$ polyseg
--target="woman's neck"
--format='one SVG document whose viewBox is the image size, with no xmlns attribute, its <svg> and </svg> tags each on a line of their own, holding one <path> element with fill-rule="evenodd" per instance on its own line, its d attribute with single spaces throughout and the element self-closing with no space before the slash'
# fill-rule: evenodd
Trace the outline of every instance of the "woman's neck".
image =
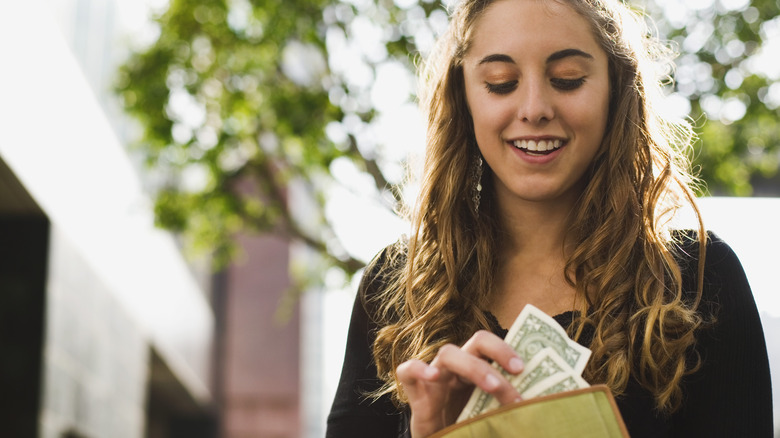
<svg viewBox="0 0 780 438">
<path fill-rule="evenodd" d="M 538 202 L 525 202 L 521 204 L 515 203 L 509 207 L 499 208 L 504 237 L 501 250 L 504 255 L 531 254 L 537 257 L 547 257 L 552 256 L 558 258 L 565 257 L 567 252 L 564 246 L 570 229 L 570 215 L 573 205 L 566 203 Z"/>
<path fill-rule="evenodd" d="M 570 227 L 572 204 L 557 202 L 512 202 L 510 208 L 500 208 L 503 237 L 500 244 L 499 261 L 494 293 L 490 309 L 503 325 L 510 324 L 526 304 L 532 304 L 551 315 L 574 309 L 575 301 L 575 290 L 566 282 L 565 271 L 566 261 L 571 252 L 571 240 L 566 240 Z"/>
</svg>

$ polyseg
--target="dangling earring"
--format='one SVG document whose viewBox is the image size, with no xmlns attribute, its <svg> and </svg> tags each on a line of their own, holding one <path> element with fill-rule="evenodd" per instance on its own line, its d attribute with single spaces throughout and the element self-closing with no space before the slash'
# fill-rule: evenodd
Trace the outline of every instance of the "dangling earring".
<svg viewBox="0 0 780 438">
<path fill-rule="evenodd" d="M 479 215 L 479 208 L 481 196 L 482 187 L 481 182 L 483 170 L 483 162 L 481 154 L 477 153 L 476 159 L 472 168 L 472 201 L 474 205 L 474 211 L 477 216 Z"/>
</svg>

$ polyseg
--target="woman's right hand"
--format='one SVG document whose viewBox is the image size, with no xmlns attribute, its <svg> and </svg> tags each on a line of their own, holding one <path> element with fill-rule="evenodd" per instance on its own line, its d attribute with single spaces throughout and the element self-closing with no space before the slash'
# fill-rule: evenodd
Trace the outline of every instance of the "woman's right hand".
<svg viewBox="0 0 780 438">
<path fill-rule="evenodd" d="M 410 426 L 412 438 L 425 437 L 455 422 L 468 400 L 475 386 L 494 396 L 502 405 L 520 400 L 520 394 L 488 361 L 493 360 L 508 372 L 515 374 L 522 372 L 524 365 L 522 360 L 510 346 L 495 334 L 483 330 L 476 333 L 461 347 L 450 344 L 443 346 L 430 364 L 414 359 L 405 362 L 398 366 L 396 372 L 408 399 L 411 412 Z"/>
</svg>

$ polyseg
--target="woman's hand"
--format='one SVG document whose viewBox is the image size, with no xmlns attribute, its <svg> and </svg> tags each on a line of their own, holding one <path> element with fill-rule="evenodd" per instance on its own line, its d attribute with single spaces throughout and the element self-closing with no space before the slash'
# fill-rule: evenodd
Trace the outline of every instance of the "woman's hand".
<svg viewBox="0 0 780 438">
<path fill-rule="evenodd" d="M 430 364 L 414 359 L 402 363 L 397 369 L 397 375 L 408 398 L 411 411 L 410 427 L 413 438 L 425 437 L 453 423 L 467 402 L 475 385 L 494 396 L 502 405 L 520 400 L 520 395 L 516 390 L 487 360 L 493 360 L 508 372 L 515 374 L 522 372 L 524 365 L 522 360 L 512 348 L 495 334 L 483 330 L 476 333 L 460 348 L 451 344 L 443 346 Z"/>
</svg>

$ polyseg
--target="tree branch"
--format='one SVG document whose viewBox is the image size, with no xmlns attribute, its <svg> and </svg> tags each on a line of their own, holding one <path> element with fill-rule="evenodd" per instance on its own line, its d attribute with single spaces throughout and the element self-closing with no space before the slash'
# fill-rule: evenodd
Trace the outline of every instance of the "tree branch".
<svg viewBox="0 0 780 438">
<path fill-rule="evenodd" d="M 281 217 L 280 223 L 283 235 L 290 240 L 298 240 L 319 253 L 335 265 L 351 275 L 366 265 L 364 262 L 353 257 L 345 252 L 346 257 L 338 257 L 331 253 L 326 243 L 320 238 L 314 237 L 302 229 L 290 211 L 287 193 L 277 179 L 278 170 L 273 167 L 271 160 L 265 159 L 256 162 L 250 166 L 255 176 L 267 185 L 267 190 L 262 192 L 271 199 L 266 200 L 280 213 Z M 257 222 L 248 212 L 242 212 L 245 218 L 251 222 Z M 325 221 L 324 226 L 329 232 L 333 232 L 331 226 Z"/>
<path fill-rule="evenodd" d="M 393 197 L 395 205 L 394 206 L 396 210 L 403 206 L 403 198 L 399 184 L 391 184 L 385 177 L 376 160 L 368 158 L 362 154 L 358 147 L 356 138 L 351 134 L 349 134 L 349 150 L 353 157 L 357 159 L 361 163 L 368 174 L 373 178 L 376 188 L 381 192 L 385 190 L 389 190 Z"/>
</svg>

